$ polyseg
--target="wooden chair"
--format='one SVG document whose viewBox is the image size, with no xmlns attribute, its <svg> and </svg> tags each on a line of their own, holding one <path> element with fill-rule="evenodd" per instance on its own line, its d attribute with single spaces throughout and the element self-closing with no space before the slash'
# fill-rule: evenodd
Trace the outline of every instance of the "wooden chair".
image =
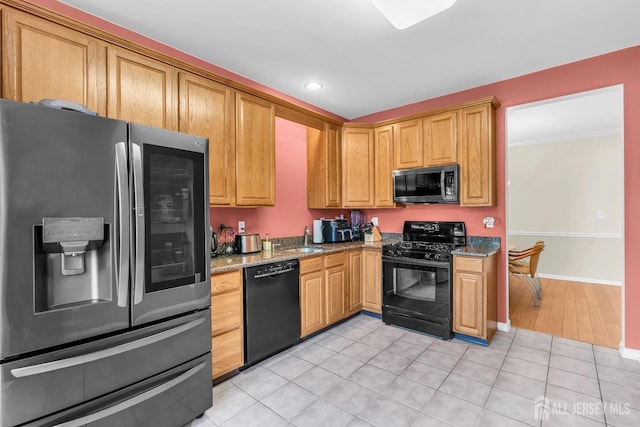
<svg viewBox="0 0 640 427">
<path fill-rule="evenodd" d="M 535 306 L 539 307 L 542 296 L 542 285 L 540 280 L 536 273 L 540 256 L 545 246 L 543 241 L 538 241 L 531 247 L 520 251 L 514 250 L 509 250 L 509 272 L 528 290 L 532 297 Z"/>
</svg>

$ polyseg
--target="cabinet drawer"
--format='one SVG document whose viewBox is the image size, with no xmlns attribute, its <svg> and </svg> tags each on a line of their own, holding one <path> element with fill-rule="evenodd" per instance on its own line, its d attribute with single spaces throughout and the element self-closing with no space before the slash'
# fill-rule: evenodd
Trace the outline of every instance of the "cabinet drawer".
<svg viewBox="0 0 640 427">
<path fill-rule="evenodd" d="M 228 292 L 240 290 L 242 289 L 242 283 L 243 283 L 241 270 L 235 270 L 230 272 L 218 274 L 211 277 L 211 295 L 217 295 Z"/>
<path fill-rule="evenodd" d="M 212 325 L 212 337 L 228 331 L 241 328 L 243 320 L 242 296 L 242 292 L 234 292 L 212 297 L 211 309 L 212 313 L 211 323 Z"/>
<path fill-rule="evenodd" d="M 338 252 L 340 253 L 328 254 L 330 255 L 325 255 L 324 260 L 324 267 L 326 268 L 338 265 L 345 264 L 346 262 L 346 252 Z"/>
<path fill-rule="evenodd" d="M 323 256 L 318 256 L 314 257 L 304 258 L 300 259 L 299 268 L 300 275 L 311 272 L 321 270 L 322 268 Z"/>
<path fill-rule="evenodd" d="M 242 330 L 234 330 L 212 338 L 212 373 L 213 379 L 240 367 L 244 364 L 243 345 Z"/>
<path fill-rule="evenodd" d="M 463 271 L 476 272 L 483 273 L 483 262 L 484 258 L 473 257 L 459 256 L 454 257 L 454 269 L 457 271 Z"/>
</svg>

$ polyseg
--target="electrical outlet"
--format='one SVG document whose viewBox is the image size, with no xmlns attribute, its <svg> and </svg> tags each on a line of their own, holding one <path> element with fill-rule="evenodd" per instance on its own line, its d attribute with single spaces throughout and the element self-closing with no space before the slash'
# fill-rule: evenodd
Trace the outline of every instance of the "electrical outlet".
<svg viewBox="0 0 640 427">
<path fill-rule="evenodd" d="M 238 221 L 238 232 L 240 233 L 244 233 L 245 231 L 245 221 Z"/>
<path fill-rule="evenodd" d="M 492 228 L 494 227 L 495 219 L 494 217 L 486 217 L 483 219 L 483 223 L 485 227 L 486 228 Z"/>
<path fill-rule="evenodd" d="M 375 226 L 377 227 L 378 225 L 378 217 L 372 217 L 371 219 L 371 223 Z"/>
</svg>

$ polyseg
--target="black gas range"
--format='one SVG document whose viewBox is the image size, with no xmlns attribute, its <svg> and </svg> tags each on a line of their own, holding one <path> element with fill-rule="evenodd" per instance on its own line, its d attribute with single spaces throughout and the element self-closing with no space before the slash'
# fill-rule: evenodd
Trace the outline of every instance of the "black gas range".
<svg viewBox="0 0 640 427">
<path fill-rule="evenodd" d="M 403 241 L 383 246 L 383 311 L 382 315 L 384 323 L 397 325 L 438 336 L 448 340 L 452 335 L 452 249 L 466 245 L 466 230 L 464 222 L 406 221 L 403 228 Z"/>
<path fill-rule="evenodd" d="M 423 221 L 405 221 L 403 228 L 403 241 L 388 245 L 383 246 L 383 257 L 390 258 L 407 258 L 417 260 L 430 260 L 446 262 L 450 262 L 452 259 L 451 251 L 457 247 L 466 245 L 466 230 L 464 222 L 445 222 Z"/>
</svg>

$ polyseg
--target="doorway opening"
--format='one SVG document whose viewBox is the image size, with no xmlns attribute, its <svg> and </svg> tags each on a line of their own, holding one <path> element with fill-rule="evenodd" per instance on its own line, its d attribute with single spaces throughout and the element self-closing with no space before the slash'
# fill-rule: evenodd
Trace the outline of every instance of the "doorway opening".
<svg viewBox="0 0 640 427">
<path fill-rule="evenodd" d="M 623 148 L 623 86 L 620 85 L 512 107 L 506 111 L 507 141 L 507 247 L 519 250 L 533 246 L 537 241 L 543 241 L 545 246 L 540 256 L 537 271 L 543 291 L 537 308 L 535 297 L 516 279 L 509 277 L 508 307 L 511 326 L 527 329 L 614 348 L 619 348 L 622 334 L 624 270 L 623 214 L 624 153 Z"/>
</svg>

